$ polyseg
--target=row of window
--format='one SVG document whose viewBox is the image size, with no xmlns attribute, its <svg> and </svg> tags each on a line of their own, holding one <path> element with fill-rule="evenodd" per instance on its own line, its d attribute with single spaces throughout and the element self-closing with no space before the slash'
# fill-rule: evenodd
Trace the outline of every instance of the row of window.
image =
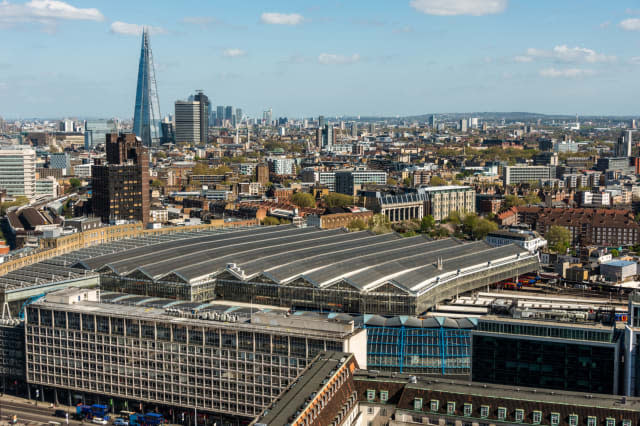
<svg viewBox="0 0 640 426">
<path fill-rule="evenodd" d="M 518 423 L 530 423 L 537 426 L 543 422 L 543 412 L 539 410 L 532 411 L 529 417 L 525 417 L 525 409 L 515 409 L 513 413 L 513 419 Z M 499 420 L 506 421 L 509 415 L 507 407 L 497 407 L 495 417 Z M 550 412 L 548 418 L 550 426 L 558 426 L 560 423 L 560 413 L 554 412 Z M 473 403 L 464 403 L 462 413 L 466 417 L 474 417 Z M 456 402 L 449 400 L 446 404 L 446 411 L 447 415 L 457 415 Z M 479 412 L 480 418 L 487 418 L 491 416 L 491 407 L 488 405 L 481 405 Z M 429 411 L 434 412 L 439 412 L 440 408 L 440 401 L 433 399 L 429 401 Z M 576 414 L 570 414 L 568 418 L 569 426 L 578 426 L 580 417 Z M 419 411 L 423 410 L 423 398 L 414 398 L 414 410 Z M 598 420 L 596 416 L 587 416 L 586 426 L 598 426 Z M 616 426 L 616 419 L 607 416 L 605 426 Z M 623 420 L 620 426 L 631 426 L 631 420 Z"/>
</svg>

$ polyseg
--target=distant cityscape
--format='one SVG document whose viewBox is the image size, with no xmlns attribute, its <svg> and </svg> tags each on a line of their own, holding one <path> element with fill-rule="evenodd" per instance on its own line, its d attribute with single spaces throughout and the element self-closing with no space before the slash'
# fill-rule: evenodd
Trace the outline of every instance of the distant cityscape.
<svg viewBox="0 0 640 426">
<path fill-rule="evenodd" d="M 0 120 L 0 377 L 0 423 L 65 424 L 150 424 L 396 426 L 422 424 L 446 426 L 533 425 L 566 426 L 639 426 L 640 418 L 640 142 L 638 117 L 551 115 L 521 112 L 431 113 L 410 117 L 282 117 L 269 106 L 257 117 L 248 116 L 243 105 L 219 105 L 214 93 L 188 89 L 170 113 L 161 113 L 151 29 L 141 30 L 141 47 L 132 117 Z"/>
</svg>

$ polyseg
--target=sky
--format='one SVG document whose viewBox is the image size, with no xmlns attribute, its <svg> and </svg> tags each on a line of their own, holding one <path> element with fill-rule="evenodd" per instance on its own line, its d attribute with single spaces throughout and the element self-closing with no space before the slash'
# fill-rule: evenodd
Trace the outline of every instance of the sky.
<svg viewBox="0 0 640 426">
<path fill-rule="evenodd" d="M 234 105 L 255 118 L 265 109 L 272 108 L 274 116 L 302 117 L 322 115 L 399 116 L 451 112 L 517 111 L 589 115 L 636 115 L 640 80 L 640 2 L 623 0 L 248 0 L 240 1 L 52 0 L 0 0 L 0 116 L 7 118 L 117 117 L 127 119 L 133 115 L 142 26 L 149 26 L 162 115 L 173 113 L 173 104 L 202 88 L 214 105 Z"/>
</svg>

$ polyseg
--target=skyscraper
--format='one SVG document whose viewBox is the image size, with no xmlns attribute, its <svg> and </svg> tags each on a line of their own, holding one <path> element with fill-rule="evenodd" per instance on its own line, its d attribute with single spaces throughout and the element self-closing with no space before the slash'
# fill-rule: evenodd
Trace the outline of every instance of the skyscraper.
<svg viewBox="0 0 640 426">
<path fill-rule="evenodd" d="M 198 93 L 194 96 L 194 100 L 199 102 L 200 128 L 200 143 L 206 144 L 208 140 L 209 114 L 210 107 L 210 103 L 208 98 L 202 91 L 198 91 Z"/>
<path fill-rule="evenodd" d="M 200 143 L 201 128 L 200 111 L 200 101 L 175 101 L 175 138 L 176 142 Z"/>
<path fill-rule="evenodd" d="M 242 123 L 243 113 L 241 108 L 236 108 L 236 114 L 235 112 L 236 118 L 236 122 L 238 123 Z"/>
<path fill-rule="evenodd" d="M 216 125 L 220 126 L 222 125 L 225 118 L 224 115 L 224 106 L 220 105 L 216 107 L 216 117 L 217 115 Z"/>
<path fill-rule="evenodd" d="M 145 146 L 156 145 L 160 143 L 161 133 L 161 117 L 156 83 L 155 70 L 149 38 L 148 30 L 144 27 L 142 37 L 142 43 L 138 74 L 134 118 L 133 132 L 140 137 Z"/>
</svg>

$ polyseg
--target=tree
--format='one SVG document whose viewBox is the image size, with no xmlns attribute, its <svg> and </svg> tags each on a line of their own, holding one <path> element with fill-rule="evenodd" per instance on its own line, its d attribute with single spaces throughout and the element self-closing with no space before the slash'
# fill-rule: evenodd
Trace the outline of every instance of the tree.
<svg viewBox="0 0 640 426">
<path fill-rule="evenodd" d="M 373 232 L 377 234 L 381 234 L 388 233 L 392 231 L 390 222 L 386 215 L 380 214 L 375 214 L 369 222 L 369 229 Z"/>
<path fill-rule="evenodd" d="M 209 167 L 203 163 L 197 163 L 192 170 L 192 175 L 223 175 L 226 173 L 231 172 L 231 170 L 228 166 L 224 165 L 214 168 Z"/>
<path fill-rule="evenodd" d="M 524 201 L 516 195 L 506 195 L 505 197 L 505 201 L 504 205 L 506 209 L 508 209 L 515 206 L 520 206 L 524 204 Z"/>
<path fill-rule="evenodd" d="M 612 248 L 611 253 L 613 257 L 618 257 L 619 255 L 619 250 L 615 249 L 613 249 Z"/>
<path fill-rule="evenodd" d="M 280 224 L 280 220 L 278 218 L 271 216 L 267 216 L 262 220 L 262 224 L 268 226 L 278 225 Z"/>
<path fill-rule="evenodd" d="M 433 186 L 442 186 L 446 184 L 445 180 L 442 178 L 438 176 L 432 176 L 430 179 L 430 185 Z"/>
<path fill-rule="evenodd" d="M 323 197 L 325 203 L 327 207 L 331 208 L 336 207 L 343 207 L 353 205 L 354 203 L 353 197 L 344 194 L 336 193 L 329 193 Z"/>
<path fill-rule="evenodd" d="M 420 223 L 420 232 L 423 233 L 428 233 L 435 225 L 435 220 L 432 215 L 427 215 L 422 218 L 422 219 Z"/>
<path fill-rule="evenodd" d="M 80 179 L 76 178 L 70 178 L 69 181 L 69 183 L 73 189 L 76 189 L 82 186 L 82 182 Z"/>
<path fill-rule="evenodd" d="M 316 207 L 315 199 L 310 193 L 302 192 L 297 192 L 291 196 L 291 202 L 299 207 L 304 208 L 309 208 Z"/>
<path fill-rule="evenodd" d="M 450 222 L 456 225 L 458 225 L 462 223 L 462 220 L 459 212 L 455 211 L 451 211 L 445 221 L 448 222 Z"/>
<path fill-rule="evenodd" d="M 565 253 L 571 242 L 571 236 L 570 232 L 567 228 L 560 226 L 555 225 L 550 227 L 549 231 L 546 233 L 545 238 L 547 239 L 550 250 L 551 249 L 558 253 Z"/>
<path fill-rule="evenodd" d="M 392 186 L 396 186 L 398 182 L 397 181 L 397 180 L 390 177 L 388 177 L 387 182 L 387 184 Z"/>
<path fill-rule="evenodd" d="M 153 188 L 157 188 L 164 187 L 165 185 L 164 181 L 163 181 L 159 179 L 154 179 L 151 184 L 151 185 Z"/>
<path fill-rule="evenodd" d="M 540 197 L 535 193 L 530 193 L 526 195 L 523 198 L 525 204 L 539 204 L 541 201 Z"/>
<path fill-rule="evenodd" d="M 488 233 L 498 230 L 498 226 L 496 223 L 483 218 L 479 218 L 475 223 L 472 229 L 472 234 L 475 239 L 478 240 L 484 239 Z"/>
<path fill-rule="evenodd" d="M 347 226 L 347 228 L 351 231 L 361 231 L 367 229 L 367 224 L 364 220 L 359 218 L 360 219 L 355 219 L 350 222 Z"/>
<path fill-rule="evenodd" d="M 410 187 L 411 185 L 411 178 L 407 177 L 403 179 L 403 185 L 406 187 Z"/>
</svg>

